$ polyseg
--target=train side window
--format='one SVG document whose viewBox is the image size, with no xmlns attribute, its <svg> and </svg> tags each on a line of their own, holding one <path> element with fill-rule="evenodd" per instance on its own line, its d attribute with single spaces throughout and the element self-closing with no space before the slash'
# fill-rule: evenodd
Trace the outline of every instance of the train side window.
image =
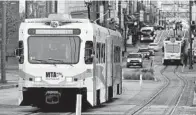
<svg viewBox="0 0 196 115">
<path fill-rule="evenodd" d="M 99 43 L 97 43 L 97 56 L 96 56 L 98 60 L 98 63 L 101 63 L 101 44 Z"/>
<path fill-rule="evenodd" d="M 114 46 L 114 63 L 119 63 L 120 61 L 120 47 L 118 46 Z"/>
<path fill-rule="evenodd" d="M 118 45 L 117 49 L 118 47 L 117 59 L 118 64 L 120 61 L 120 47 Z"/>
<path fill-rule="evenodd" d="M 119 46 L 119 63 L 121 60 L 121 48 Z"/>
<path fill-rule="evenodd" d="M 85 55 L 84 60 L 85 58 L 85 64 L 92 64 L 93 62 L 94 53 L 93 46 L 93 42 L 91 41 L 86 41 L 85 46 Z"/>
<path fill-rule="evenodd" d="M 104 51 L 103 44 L 101 44 L 101 63 L 103 63 L 104 53 L 103 55 Z"/>
<path fill-rule="evenodd" d="M 113 62 L 115 62 L 115 55 L 116 57 L 115 50 L 115 45 L 114 47 L 113 54 L 114 52 L 113 57 Z"/>
<path fill-rule="evenodd" d="M 102 63 L 102 44 L 100 42 L 99 53 L 99 63 Z"/>
<path fill-rule="evenodd" d="M 105 53 L 105 44 L 103 44 L 103 63 L 105 63 L 105 58 L 106 60 Z"/>
</svg>

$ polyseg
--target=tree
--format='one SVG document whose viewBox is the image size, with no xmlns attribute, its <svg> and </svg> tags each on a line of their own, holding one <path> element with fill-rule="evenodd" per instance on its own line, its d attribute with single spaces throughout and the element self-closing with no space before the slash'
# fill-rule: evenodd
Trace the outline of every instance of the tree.
<svg viewBox="0 0 196 115">
<path fill-rule="evenodd" d="M 7 1 L 7 12 L 6 16 L 7 20 L 7 39 L 11 39 L 11 38 L 15 32 L 18 32 L 19 16 L 19 11 L 18 6 L 19 8 L 19 2 L 17 1 Z"/>
<path fill-rule="evenodd" d="M 6 18 L 7 34 L 7 41 L 12 37 L 14 32 L 17 32 L 18 28 L 19 20 L 19 1 L 7 1 L 6 4 L 7 5 L 6 9 L 7 7 L 6 12 L 7 10 L 6 14 Z M 2 8 L 0 8 L 0 21 L 2 18 Z M 4 2 L 2 1 L 0 3 L 1 4 Z"/>
</svg>

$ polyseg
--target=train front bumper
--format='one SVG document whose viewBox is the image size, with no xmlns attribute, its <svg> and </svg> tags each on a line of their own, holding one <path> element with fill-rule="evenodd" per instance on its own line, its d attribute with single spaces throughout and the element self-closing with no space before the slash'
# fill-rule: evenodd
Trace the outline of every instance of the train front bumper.
<svg viewBox="0 0 196 115">
<path fill-rule="evenodd" d="M 30 105 L 39 107 L 42 106 L 47 105 L 45 104 L 52 105 L 56 104 L 60 105 L 68 103 L 75 103 L 77 93 L 78 94 L 82 94 L 84 99 L 86 100 L 87 94 L 87 89 L 85 88 L 29 88 L 23 87 L 22 93 L 23 99 L 21 103 L 19 104 L 22 106 L 28 106 Z"/>
</svg>

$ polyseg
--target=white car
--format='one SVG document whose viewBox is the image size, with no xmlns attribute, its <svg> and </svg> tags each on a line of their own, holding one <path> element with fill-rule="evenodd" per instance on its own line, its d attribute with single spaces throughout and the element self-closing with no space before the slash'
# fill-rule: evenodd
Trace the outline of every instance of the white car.
<svg viewBox="0 0 196 115">
<path fill-rule="evenodd" d="M 160 49 L 159 45 L 156 43 L 150 43 L 148 46 L 148 48 L 155 51 L 159 51 Z"/>
<path fill-rule="evenodd" d="M 143 65 L 143 57 L 141 53 L 129 53 L 127 57 L 127 68 L 129 68 L 129 66 L 140 66 L 142 69 Z"/>
<path fill-rule="evenodd" d="M 142 34 L 140 39 L 141 43 L 143 41 L 148 41 L 146 40 L 150 41 L 154 41 L 156 34 L 154 27 L 142 27 L 140 31 L 141 31 Z"/>
</svg>

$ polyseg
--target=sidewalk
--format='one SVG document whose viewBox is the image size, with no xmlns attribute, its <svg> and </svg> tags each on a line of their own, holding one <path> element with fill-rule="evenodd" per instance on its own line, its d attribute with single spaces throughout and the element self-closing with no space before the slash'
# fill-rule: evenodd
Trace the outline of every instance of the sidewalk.
<svg viewBox="0 0 196 115">
<path fill-rule="evenodd" d="M 178 71 L 181 75 L 185 75 L 192 78 L 196 78 L 196 64 L 193 64 L 193 69 L 189 69 L 190 67 L 190 65 L 186 65 L 188 66 L 184 67 L 184 70 L 181 68 L 183 68 L 181 65 L 180 68 Z M 194 92 L 193 95 L 193 103 L 192 101 L 193 106 L 196 106 L 196 87 L 195 83 L 196 85 L 196 81 L 193 81 L 194 85 L 194 89 L 195 89 L 193 92 Z"/>
<path fill-rule="evenodd" d="M 185 68 L 184 66 L 184 71 L 179 71 L 179 73 L 184 74 L 192 74 L 196 76 L 196 64 L 193 64 L 193 69 L 189 69 L 190 66 L 188 64 Z M 181 68 L 182 68 L 182 66 L 180 66 Z M 182 70 L 182 69 L 181 69 L 181 70 Z"/>
<path fill-rule="evenodd" d="M 6 89 L 10 88 L 17 87 L 18 83 L 18 77 L 19 79 L 18 72 L 16 71 L 7 71 L 6 76 L 6 82 L 8 83 L 0 83 L 0 89 Z"/>
</svg>

